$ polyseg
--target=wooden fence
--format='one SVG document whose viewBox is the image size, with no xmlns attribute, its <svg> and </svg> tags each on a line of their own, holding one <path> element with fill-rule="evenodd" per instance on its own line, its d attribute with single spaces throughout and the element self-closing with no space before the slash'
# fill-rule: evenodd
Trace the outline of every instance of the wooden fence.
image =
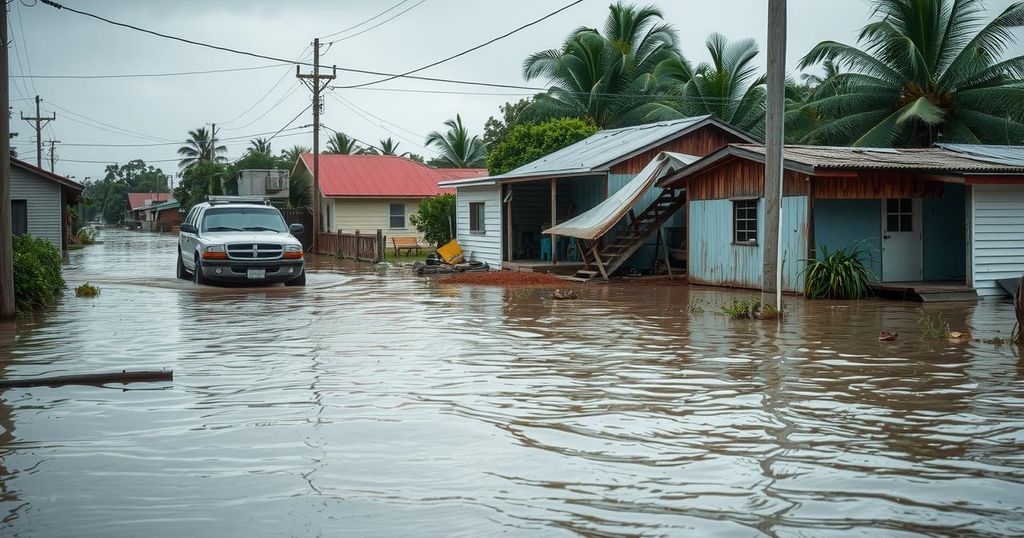
<svg viewBox="0 0 1024 538">
<path fill-rule="evenodd" d="M 303 224 L 303 231 L 295 236 L 301 243 L 306 251 L 310 251 L 312 247 L 313 233 L 314 229 L 313 224 L 313 215 L 311 207 L 298 207 L 294 208 L 287 208 L 281 209 L 282 214 L 287 224 Z"/>
<path fill-rule="evenodd" d="M 340 230 L 336 232 L 321 232 L 318 237 L 317 246 L 317 254 L 324 254 L 333 255 L 343 258 L 348 258 L 360 261 L 379 262 L 384 260 L 385 237 L 380 229 L 373 233 L 363 233 L 359 231 L 352 233 L 344 233 Z"/>
</svg>

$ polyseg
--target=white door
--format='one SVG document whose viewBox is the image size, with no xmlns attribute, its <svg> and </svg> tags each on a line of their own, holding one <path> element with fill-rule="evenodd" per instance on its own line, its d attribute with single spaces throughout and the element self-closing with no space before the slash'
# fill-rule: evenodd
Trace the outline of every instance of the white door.
<svg viewBox="0 0 1024 538">
<path fill-rule="evenodd" d="M 882 210 L 882 273 L 881 278 L 883 282 L 905 282 L 922 280 L 922 239 L 921 227 L 922 218 L 922 199 L 888 199 L 883 201 Z"/>
</svg>

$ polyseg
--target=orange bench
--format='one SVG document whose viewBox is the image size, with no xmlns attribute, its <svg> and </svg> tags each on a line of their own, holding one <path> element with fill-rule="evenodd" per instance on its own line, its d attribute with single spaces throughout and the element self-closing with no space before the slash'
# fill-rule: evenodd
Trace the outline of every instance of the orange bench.
<svg viewBox="0 0 1024 538">
<path fill-rule="evenodd" d="M 414 249 L 417 255 L 421 252 L 419 251 L 424 247 L 416 237 L 395 237 L 391 237 L 392 243 L 396 257 L 400 256 L 401 251 L 406 251 L 406 255 L 410 255 Z"/>
</svg>

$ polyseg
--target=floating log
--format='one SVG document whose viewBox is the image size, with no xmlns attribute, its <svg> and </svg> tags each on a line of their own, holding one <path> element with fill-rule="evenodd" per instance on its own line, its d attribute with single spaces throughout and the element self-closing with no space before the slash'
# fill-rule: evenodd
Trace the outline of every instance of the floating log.
<svg viewBox="0 0 1024 538">
<path fill-rule="evenodd" d="M 84 374 L 4 380 L 0 380 L 0 389 L 39 386 L 86 385 L 101 385 L 111 383 L 122 383 L 168 381 L 173 380 L 173 370 L 127 372 L 123 369 L 121 372 L 94 374 Z"/>
</svg>

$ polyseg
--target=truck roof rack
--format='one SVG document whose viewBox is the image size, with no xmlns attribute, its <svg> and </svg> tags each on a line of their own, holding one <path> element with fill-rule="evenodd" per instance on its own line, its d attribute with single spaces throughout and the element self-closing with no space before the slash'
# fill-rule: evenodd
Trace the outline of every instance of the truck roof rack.
<svg viewBox="0 0 1024 538">
<path fill-rule="evenodd" d="M 218 205 L 234 203 L 239 203 L 258 204 L 269 205 L 269 199 L 261 196 L 247 196 L 211 195 L 207 195 L 207 201 L 212 205 Z"/>
</svg>

